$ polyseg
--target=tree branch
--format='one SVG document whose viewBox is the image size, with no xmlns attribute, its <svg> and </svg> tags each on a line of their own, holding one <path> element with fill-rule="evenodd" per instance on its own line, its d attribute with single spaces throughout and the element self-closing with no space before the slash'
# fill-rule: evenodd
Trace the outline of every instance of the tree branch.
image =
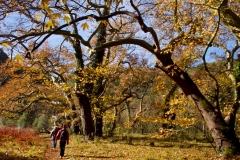
<svg viewBox="0 0 240 160">
<path fill-rule="evenodd" d="M 133 17 L 137 16 L 134 13 L 126 11 L 118 11 L 113 13 L 112 13 L 106 16 L 100 17 L 93 14 L 89 14 L 89 15 L 77 18 L 74 20 L 55 29 L 46 35 L 42 40 L 43 41 L 40 41 L 38 45 L 34 47 L 31 51 L 31 53 L 38 49 L 49 37 L 62 29 L 70 25 L 80 21 L 88 19 L 90 17 L 91 17 L 97 21 L 104 20 L 105 20 L 114 16 L 120 15 L 123 14 L 128 15 Z"/>
<path fill-rule="evenodd" d="M 128 44 L 133 44 L 138 45 L 144 48 L 149 51 L 149 52 L 154 53 L 154 49 L 150 44 L 143 40 L 137 39 L 127 38 L 125 39 L 120 39 L 116 41 L 113 41 L 107 42 L 98 47 L 97 46 L 94 50 L 96 51 L 94 52 L 97 52 L 105 48 L 107 48 L 119 45 Z"/>
<path fill-rule="evenodd" d="M 220 25 L 220 18 L 221 20 L 220 9 L 223 4 L 224 4 L 223 1 L 217 9 L 218 13 L 218 20 L 217 25 L 215 31 L 212 36 L 208 43 L 207 42 L 207 46 L 204 52 L 203 57 L 202 57 L 205 69 L 207 73 L 215 82 L 215 105 L 214 105 L 218 112 L 220 113 L 219 100 L 219 85 L 217 79 L 212 75 L 207 66 L 206 61 L 206 55 L 208 50 L 212 44 L 218 32 Z"/>
</svg>

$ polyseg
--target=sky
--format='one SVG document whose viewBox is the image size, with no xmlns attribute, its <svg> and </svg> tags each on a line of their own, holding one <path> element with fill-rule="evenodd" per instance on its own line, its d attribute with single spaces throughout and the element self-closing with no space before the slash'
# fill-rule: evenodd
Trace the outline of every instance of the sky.
<svg viewBox="0 0 240 160">
<path fill-rule="evenodd" d="M 212 54 L 215 53 L 220 54 L 220 56 L 224 56 L 223 50 L 217 47 L 210 47 L 207 53 L 206 59 L 208 63 L 214 62 L 216 59 L 216 54 Z M 62 43 L 63 39 L 61 36 L 50 36 L 52 37 L 48 38 L 48 42 L 54 47 Z M 147 52 L 142 49 L 143 48 L 137 47 L 135 53 L 140 52 L 144 52 L 152 64 L 155 62 L 155 59 L 153 55 L 149 53 L 145 53 Z M 12 17 L 4 21 L 5 22 L 8 24 L 14 23 L 17 18 L 19 17 L 19 14 L 13 14 Z M 81 29 L 80 30 L 81 35 L 86 41 L 89 36 L 90 33 L 88 32 L 86 32 Z M 10 48 L 6 48 L 2 46 L 5 52 L 9 54 L 10 52 Z M 0 22 L 0 30 L 3 30 L 4 26 L 3 25 L 2 26 L 3 22 Z M 130 7 L 128 6 L 126 6 L 125 9 L 130 9 Z M 232 43 L 229 43 L 229 48 L 231 48 Z M 5 29 L 8 30 L 8 29 L 9 28 Z M 15 54 L 17 54 L 16 52 Z"/>
</svg>

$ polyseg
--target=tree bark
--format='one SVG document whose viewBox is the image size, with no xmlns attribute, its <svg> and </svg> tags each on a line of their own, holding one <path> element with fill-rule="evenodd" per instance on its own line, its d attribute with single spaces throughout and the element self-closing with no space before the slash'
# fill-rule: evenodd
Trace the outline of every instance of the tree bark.
<svg viewBox="0 0 240 160">
<path fill-rule="evenodd" d="M 80 102 L 81 119 L 82 123 L 84 139 L 85 141 L 89 141 L 90 139 L 90 141 L 94 139 L 94 128 L 92 116 L 91 105 L 89 99 L 89 97 L 88 96 L 84 94 L 78 93 L 77 96 Z"/>
<path fill-rule="evenodd" d="M 240 153 L 240 144 L 238 138 L 237 138 L 235 133 L 234 128 L 228 125 L 227 124 L 222 116 L 222 114 L 206 99 L 200 91 L 196 84 L 194 83 L 187 73 L 180 69 L 177 65 L 173 63 L 172 59 L 170 58 L 170 54 L 157 54 L 157 58 L 161 61 L 164 67 L 164 69 L 160 67 L 178 86 L 182 89 L 184 93 L 193 103 L 198 109 L 199 110 L 209 129 L 214 140 L 216 145 L 216 149 L 220 154 L 227 155 L 237 154 Z"/>
<path fill-rule="evenodd" d="M 83 128 L 84 140 L 86 141 L 93 140 L 94 138 L 94 127 L 92 115 L 92 110 L 89 96 L 89 92 L 90 94 L 92 90 L 92 84 L 85 84 L 81 89 L 81 81 L 78 79 L 82 77 L 82 74 L 77 70 L 85 68 L 84 67 L 84 65 L 82 56 L 82 52 L 80 42 L 78 39 L 75 39 L 73 45 L 73 46 L 75 50 L 76 68 L 76 73 L 75 73 L 77 77 L 75 84 L 76 88 L 75 89 L 77 98 L 79 103 L 81 114 L 82 130 Z M 84 89 L 85 91 L 85 93 L 81 93 L 81 90 Z"/>
<path fill-rule="evenodd" d="M 102 137 L 103 135 L 103 130 L 102 132 L 103 124 L 103 117 L 101 113 L 99 114 L 100 113 L 96 114 L 95 115 L 96 122 L 95 126 L 96 130 L 95 128 L 95 135 L 98 137 Z"/>
<path fill-rule="evenodd" d="M 102 107 L 100 102 L 98 99 L 95 106 L 97 111 L 95 115 L 95 126 L 96 130 L 95 131 L 95 135 L 99 137 L 102 137 L 103 133 L 103 115 L 101 107 Z M 102 44 L 106 42 L 106 35 L 107 37 L 106 28 L 107 28 L 106 24 L 102 23 L 101 22 L 97 34 L 97 46 L 101 46 Z M 96 68 L 103 65 L 103 60 L 105 53 L 105 49 L 102 49 L 95 54 L 92 59 L 93 60 L 92 67 L 95 68 Z M 104 83 L 103 85 L 104 76 L 103 78 L 102 76 L 97 78 L 97 82 L 93 89 L 93 94 L 96 98 L 100 98 L 99 96 L 101 95 L 104 90 Z M 108 14 L 109 12 L 110 2 L 104 9 L 102 15 L 104 16 Z"/>
</svg>

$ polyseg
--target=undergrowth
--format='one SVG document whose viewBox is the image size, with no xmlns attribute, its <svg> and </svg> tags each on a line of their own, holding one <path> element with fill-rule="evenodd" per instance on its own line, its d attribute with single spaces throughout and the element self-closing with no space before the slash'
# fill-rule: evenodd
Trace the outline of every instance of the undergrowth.
<svg viewBox="0 0 240 160">
<path fill-rule="evenodd" d="M 15 160 L 27 160 L 25 159 L 33 160 L 37 159 L 35 160 L 43 159 L 43 154 L 46 147 L 45 142 L 41 140 L 43 138 L 39 135 L 33 130 L 29 128 L 25 129 L 20 129 L 8 127 L 3 127 L 1 128 L 0 129 L 0 156 L 2 159 Z"/>
</svg>

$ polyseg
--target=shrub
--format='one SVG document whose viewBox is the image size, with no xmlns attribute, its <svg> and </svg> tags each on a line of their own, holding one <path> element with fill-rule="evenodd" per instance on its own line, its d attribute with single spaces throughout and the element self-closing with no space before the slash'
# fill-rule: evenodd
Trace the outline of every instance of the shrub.
<svg viewBox="0 0 240 160">
<path fill-rule="evenodd" d="M 24 112 L 20 118 L 19 117 L 18 123 L 18 127 L 21 128 L 26 128 L 28 125 L 28 113 Z"/>
<path fill-rule="evenodd" d="M 37 131 L 39 131 L 44 128 L 44 129 L 48 129 L 50 124 L 49 119 L 45 114 L 42 114 L 42 115 L 35 119 L 32 125 Z"/>
</svg>

